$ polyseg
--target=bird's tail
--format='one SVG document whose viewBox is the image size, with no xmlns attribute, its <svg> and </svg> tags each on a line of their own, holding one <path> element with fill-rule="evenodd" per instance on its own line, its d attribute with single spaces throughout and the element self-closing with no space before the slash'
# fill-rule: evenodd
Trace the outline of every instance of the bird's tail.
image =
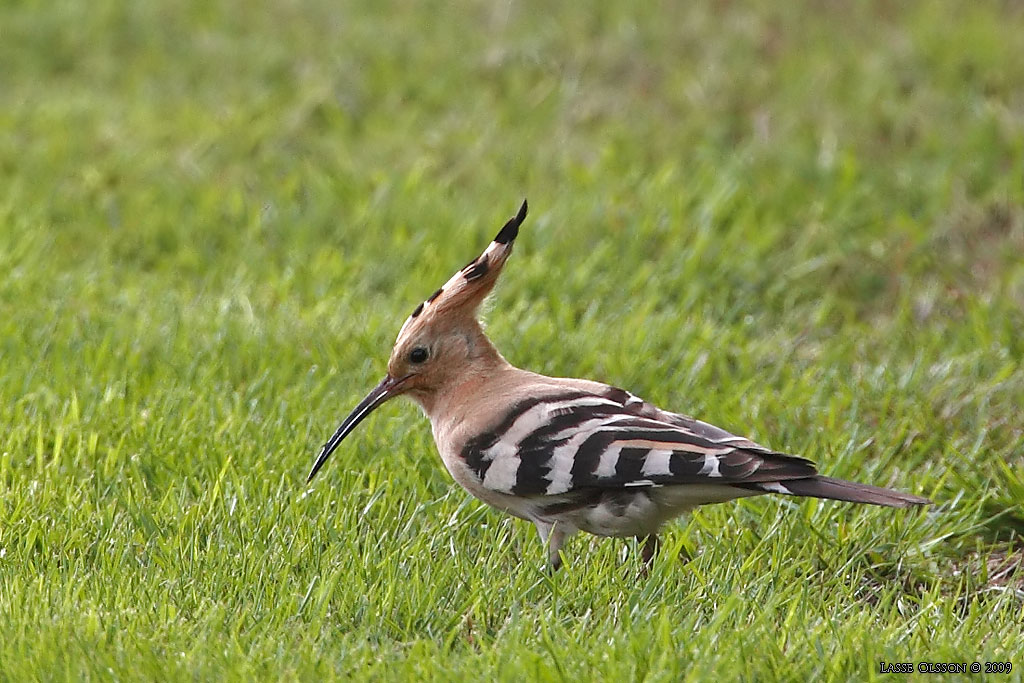
<svg viewBox="0 0 1024 683">
<path fill-rule="evenodd" d="M 804 497 L 811 497 L 902 508 L 918 505 L 932 504 L 929 499 L 889 489 L 818 475 L 811 477 L 751 485 L 764 491 Z"/>
</svg>

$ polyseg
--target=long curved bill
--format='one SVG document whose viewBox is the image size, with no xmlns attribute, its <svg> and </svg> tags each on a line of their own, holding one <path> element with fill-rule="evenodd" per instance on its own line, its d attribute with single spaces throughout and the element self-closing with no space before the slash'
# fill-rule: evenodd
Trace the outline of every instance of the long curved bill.
<svg viewBox="0 0 1024 683">
<path fill-rule="evenodd" d="M 388 375 L 361 401 L 345 419 L 327 442 L 323 446 L 307 478 L 308 484 L 321 468 L 329 457 L 351 431 L 366 417 L 375 409 L 397 394 L 397 389 L 404 379 L 395 379 Z"/>
</svg>

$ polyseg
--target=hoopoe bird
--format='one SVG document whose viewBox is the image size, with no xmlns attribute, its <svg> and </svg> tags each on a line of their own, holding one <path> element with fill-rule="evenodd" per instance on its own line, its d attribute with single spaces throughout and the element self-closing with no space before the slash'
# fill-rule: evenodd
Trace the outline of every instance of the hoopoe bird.
<svg viewBox="0 0 1024 683">
<path fill-rule="evenodd" d="M 348 434 L 375 409 L 396 396 L 409 395 L 427 414 L 441 459 L 453 479 L 479 500 L 534 524 L 546 549 L 552 570 L 561 566 L 561 550 L 566 539 L 579 530 L 605 537 L 638 537 L 645 568 L 655 555 L 661 525 L 697 506 L 770 493 L 904 508 L 931 503 L 928 499 L 892 490 L 819 475 L 811 460 L 781 453 L 688 416 L 663 410 L 620 388 L 584 379 L 552 378 L 514 367 L 494 348 L 477 319 L 477 309 L 497 281 L 528 211 L 525 200 L 515 217 L 508 221 L 482 253 L 415 308 L 398 333 L 385 377 L 350 413 L 322 448 L 307 478 L 309 483 Z"/>
</svg>

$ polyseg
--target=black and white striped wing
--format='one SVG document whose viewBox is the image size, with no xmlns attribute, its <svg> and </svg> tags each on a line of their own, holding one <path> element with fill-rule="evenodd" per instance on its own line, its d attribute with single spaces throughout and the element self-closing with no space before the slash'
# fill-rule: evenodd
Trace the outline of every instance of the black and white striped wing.
<svg viewBox="0 0 1024 683">
<path fill-rule="evenodd" d="M 702 484 L 738 485 L 775 482 L 816 475 L 814 464 L 802 458 L 777 453 L 708 424 L 659 409 L 622 390 L 610 388 L 604 395 L 573 392 L 529 399 L 518 404 L 495 429 L 472 440 L 463 450 L 463 458 L 487 489 L 519 496 L 558 495 L 581 490 L 608 490 L 671 485 Z"/>
</svg>

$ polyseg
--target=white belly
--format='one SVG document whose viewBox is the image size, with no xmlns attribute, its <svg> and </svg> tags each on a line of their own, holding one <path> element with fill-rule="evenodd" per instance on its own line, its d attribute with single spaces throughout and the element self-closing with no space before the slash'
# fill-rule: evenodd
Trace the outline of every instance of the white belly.
<svg viewBox="0 0 1024 683">
<path fill-rule="evenodd" d="M 656 533 L 664 523 L 700 505 L 727 501 L 761 493 L 719 485 L 680 485 L 605 492 L 597 504 L 560 515 L 559 520 L 596 535 L 620 537 L 643 536 Z"/>
</svg>

